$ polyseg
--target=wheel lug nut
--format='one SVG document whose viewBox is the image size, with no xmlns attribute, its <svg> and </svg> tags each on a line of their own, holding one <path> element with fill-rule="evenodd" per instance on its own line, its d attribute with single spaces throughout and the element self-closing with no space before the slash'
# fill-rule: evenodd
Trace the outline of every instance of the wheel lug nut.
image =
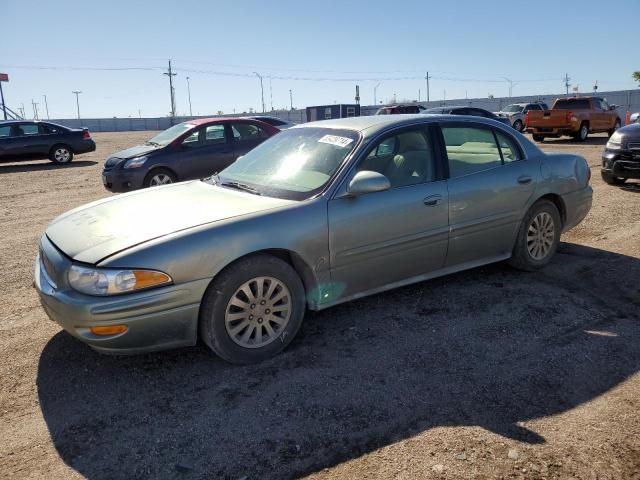
<svg viewBox="0 0 640 480">
<path fill-rule="evenodd" d="M 266 314 L 270 314 L 270 309 L 266 309 L 265 312 Z"/>
<path fill-rule="evenodd" d="M 254 316 L 253 315 L 249 315 L 249 320 L 253 320 Z"/>
<path fill-rule="evenodd" d="M 251 304 L 250 307 L 251 309 L 255 309 L 256 305 L 255 304 Z"/>
<path fill-rule="evenodd" d="M 262 305 L 265 305 L 266 302 L 263 300 L 259 303 Z"/>
<path fill-rule="evenodd" d="M 262 323 L 263 319 L 262 318 L 258 318 L 258 323 Z"/>
</svg>

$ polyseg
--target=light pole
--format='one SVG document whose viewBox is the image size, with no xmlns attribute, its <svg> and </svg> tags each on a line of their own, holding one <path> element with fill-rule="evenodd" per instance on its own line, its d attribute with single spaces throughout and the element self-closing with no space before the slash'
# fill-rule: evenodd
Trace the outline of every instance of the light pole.
<svg viewBox="0 0 640 480">
<path fill-rule="evenodd" d="M 171 118 L 175 117 L 175 96 L 174 89 L 172 83 L 172 78 L 178 74 L 172 72 L 171 60 L 169 60 L 168 63 L 168 70 L 167 72 L 163 72 L 163 76 L 164 75 L 168 76 L 169 80 L 170 88 L 171 113 Z"/>
<path fill-rule="evenodd" d="M 43 94 L 44 100 L 46 111 L 47 119 L 50 119 L 48 108 L 47 98 L 45 94 L 44 96 Z"/>
<path fill-rule="evenodd" d="M 259 78 L 260 82 L 261 89 L 262 109 L 262 113 L 265 113 L 264 92 L 263 85 L 263 80 L 261 75 L 256 72 L 252 72 Z"/>
<path fill-rule="evenodd" d="M 517 85 L 511 79 L 504 77 L 502 77 L 503 79 L 509 83 L 509 98 L 513 97 L 512 96 L 512 89 L 514 85 Z"/>
<path fill-rule="evenodd" d="M 380 85 L 382 83 L 378 82 L 374 87 L 374 96 L 373 94 L 374 100 L 374 105 L 377 105 L 377 89 Z"/>
<path fill-rule="evenodd" d="M 83 93 L 81 92 L 83 91 L 73 91 L 72 93 L 76 95 L 77 109 L 77 116 L 79 120 L 80 118 L 79 99 L 79 94 Z"/>
<path fill-rule="evenodd" d="M 188 91 L 188 96 L 190 116 L 193 116 L 192 112 L 192 108 L 190 92 L 190 82 L 189 84 L 190 77 L 186 76 Z"/>
<path fill-rule="evenodd" d="M 290 97 L 290 110 L 293 110 L 292 92 L 292 89 L 289 89 Z"/>
</svg>

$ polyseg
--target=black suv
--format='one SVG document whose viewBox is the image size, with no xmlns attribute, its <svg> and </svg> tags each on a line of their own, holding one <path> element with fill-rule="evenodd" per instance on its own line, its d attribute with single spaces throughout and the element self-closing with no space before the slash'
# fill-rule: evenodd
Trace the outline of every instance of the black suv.
<svg viewBox="0 0 640 480">
<path fill-rule="evenodd" d="M 41 159 L 48 158 L 55 163 L 67 163 L 73 160 L 74 155 L 95 151 L 97 146 L 91 137 L 88 129 L 73 129 L 47 122 L 31 121 L 6 121 L 0 123 L 0 160 Z"/>
<path fill-rule="evenodd" d="M 601 175 L 604 181 L 611 185 L 621 185 L 629 178 L 640 179 L 640 124 L 634 123 L 619 129 L 611 136 L 602 155 L 602 160 Z"/>
</svg>

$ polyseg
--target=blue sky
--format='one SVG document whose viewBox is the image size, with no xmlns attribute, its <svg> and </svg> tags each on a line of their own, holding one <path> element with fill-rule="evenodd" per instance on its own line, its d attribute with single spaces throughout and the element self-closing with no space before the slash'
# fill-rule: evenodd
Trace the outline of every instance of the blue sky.
<svg viewBox="0 0 640 480">
<path fill-rule="evenodd" d="M 29 117 L 34 99 L 43 117 L 45 94 L 51 118 L 74 117 L 77 111 L 72 90 L 79 90 L 82 117 L 166 116 L 170 109 L 168 79 L 162 73 L 169 59 L 174 60 L 177 113 L 189 113 L 186 76 L 190 77 L 193 114 L 229 113 L 261 109 L 260 84 L 253 71 L 263 75 L 266 109 L 289 107 L 289 89 L 293 90 L 293 106 L 353 102 L 356 84 L 360 85 L 362 104 L 373 104 L 374 86 L 379 83 L 376 100 L 412 99 L 426 98 L 426 72 L 430 71 L 430 100 L 508 95 L 510 78 L 513 82 L 513 95 L 557 93 L 564 90 L 561 78 L 566 72 L 582 91 L 590 91 L 595 79 L 601 91 L 636 88 L 630 73 L 640 69 L 635 30 L 640 16 L 640 0 L 619 0 L 608 10 L 602 1 L 565 2 L 538 0 L 532 3 L 507 1 L 329 1 L 188 1 L 48 1 L 0 0 L 3 40 L 0 44 L 0 72 L 10 73 L 10 82 L 3 84 L 7 105 L 18 109 L 23 103 Z"/>
</svg>

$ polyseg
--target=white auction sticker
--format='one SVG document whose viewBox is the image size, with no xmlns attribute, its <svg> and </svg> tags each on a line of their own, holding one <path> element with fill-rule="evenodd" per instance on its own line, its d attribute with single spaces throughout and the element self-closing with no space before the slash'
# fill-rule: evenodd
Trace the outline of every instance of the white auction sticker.
<svg viewBox="0 0 640 480">
<path fill-rule="evenodd" d="M 331 135 L 326 135 L 318 140 L 318 142 L 325 143 L 338 146 L 343 148 L 353 142 L 353 139 L 346 137 Z"/>
</svg>

